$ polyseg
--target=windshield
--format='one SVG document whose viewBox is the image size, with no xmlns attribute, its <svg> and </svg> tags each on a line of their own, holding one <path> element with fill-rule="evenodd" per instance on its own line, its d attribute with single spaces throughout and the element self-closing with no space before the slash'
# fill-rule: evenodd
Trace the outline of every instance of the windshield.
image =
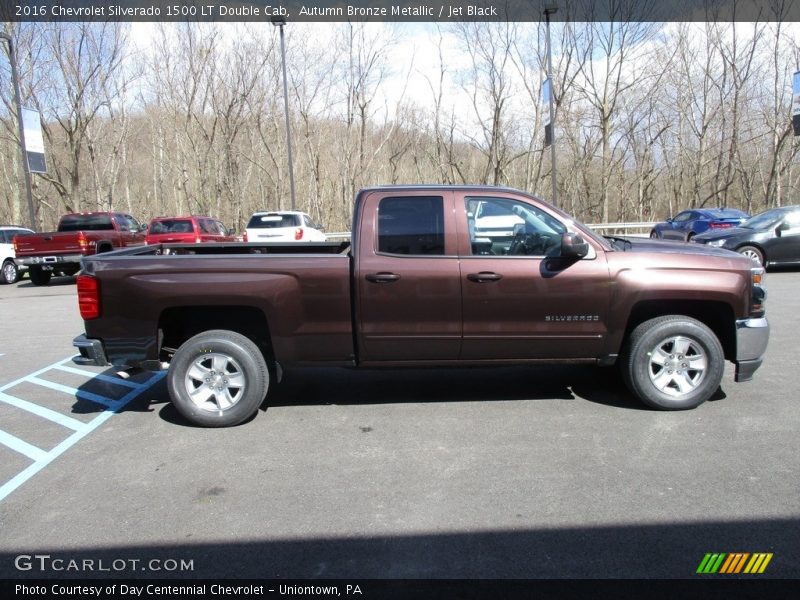
<svg viewBox="0 0 800 600">
<path fill-rule="evenodd" d="M 757 230 L 766 229 L 775 224 L 784 216 L 785 212 L 780 210 L 770 210 L 755 216 L 744 222 L 741 227 Z"/>
</svg>

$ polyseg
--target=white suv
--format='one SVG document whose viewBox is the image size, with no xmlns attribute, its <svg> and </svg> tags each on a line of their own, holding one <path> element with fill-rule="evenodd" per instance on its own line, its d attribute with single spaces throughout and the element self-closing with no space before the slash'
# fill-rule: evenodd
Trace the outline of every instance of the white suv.
<svg viewBox="0 0 800 600">
<path fill-rule="evenodd" d="M 13 238 L 17 235 L 34 233 L 32 230 L 20 227 L 12 226 L 0 226 L 0 264 L 2 267 L 2 276 L 0 276 L 0 283 L 7 284 L 12 284 L 18 281 L 21 276 L 20 266 L 15 261 L 16 258 L 13 243 Z"/>
<path fill-rule="evenodd" d="M 323 242 L 327 240 L 321 225 L 315 223 L 308 214 L 295 211 L 267 211 L 254 213 L 247 224 L 243 237 L 244 242 Z"/>
</svg>

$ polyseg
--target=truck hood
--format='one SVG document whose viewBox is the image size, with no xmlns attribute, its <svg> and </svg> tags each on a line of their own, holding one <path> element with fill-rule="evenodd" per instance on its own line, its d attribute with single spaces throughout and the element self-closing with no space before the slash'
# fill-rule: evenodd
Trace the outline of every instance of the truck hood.
<svg viewBox="0 0 800 600">
<path fill-rule="evenodd" d="M 686 255 L 718 256 L 722 258 L 729 258 L 732 256 L 740 256 L 735 252 L 720 248 L 711 247 L 701 244 L 680 242 L 646 238 L 624 237 L 626 238 L 613 238 L 611 241 L 615 239 L 630 242 L 630 244 L 614 243 L 613 245 L 616 250 L 622 250 L 629 252 L 664 253 Z"/>
</svg>

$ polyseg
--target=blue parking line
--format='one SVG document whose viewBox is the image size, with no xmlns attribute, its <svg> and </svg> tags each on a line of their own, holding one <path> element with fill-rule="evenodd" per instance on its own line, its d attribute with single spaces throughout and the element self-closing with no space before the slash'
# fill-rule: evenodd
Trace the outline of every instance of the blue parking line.
<svg viewBox="0 0 800 600">
<path fill-rule="evenodd" d="M 8 447 L 17 452 L 22 454 L 35 461 L 43 460 L 47 456 L 47 452 L 20 439 L 3 431 L 0 431 L 0 443 Z"/>
<path fill-rule="evenodd" d="M 0 487 L 0 502 L 66 451 L 121 410 L 133 399 L 154 385 L 165 376 L 167 372 L 156 372 L 145 382 L 139 383 L 120 399 L 114 400 L 102 397 L 107 403 L 107 408 L 92 420 L 86 423 L 49 451 L 42 450 L 0 430 L 0 442 L 9 447 L 31 458 L 34 462 Z M 84 396 L 84 392 L 37 378 L 43 373 L 62 365 L 66 361 L 62 360 L 22 378 L 0 387 L 0 393 L 23 382 L 33 383 L 64 391 L 72 390 L 79 393 L 79 397 Z M 19 400 L 23 405 L 19 407 L 26 409 L 26 401 Z M 4 398 L 15 398 L 5 394 Z M 92 377 L 92 373 L 86 372 L 87 376 Z"/>
<path fill-rule="evenodd" d="M 75 431 L 79 430 L 84 427 L 84 423 L 73 418 L 58 412 L 22 399 L 0 392 L 0 401 L 32 413 Z"/>
<path fill-rule="evenodd" d="M 94 402 L 108 407 L 112 407 L 116 401 L 111 398 L 97 394 L 43 379 L 33 376 L 27 378 L 27 382 L 42 386 L 56 391 L 60 391 L 76 397 Z"/>
<path fill-rule="evenodd" d="M 54 367 L 54 368 L 61 371 L 84 376 L 90 376 L 94 379 L 120 386 L 132 388 L 136 388 L 139 384 L 119 377 L 110 376 L 102 374 L 95 374 L 89 371 L 79 369 L 60 364 Z"/>
</svg>

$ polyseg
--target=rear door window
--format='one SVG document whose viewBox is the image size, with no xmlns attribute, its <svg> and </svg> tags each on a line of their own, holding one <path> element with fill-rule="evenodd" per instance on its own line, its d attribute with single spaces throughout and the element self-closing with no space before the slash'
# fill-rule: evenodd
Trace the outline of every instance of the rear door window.
<svg viewBox="0 0 800 600">
<path fill-rule="evenodd" d="M 444 215 L 443 198 L 436 196 L 414 196 L 412 197 L 389 197 L 381 199 L 378 210 L 378 250 L 383 253 L 405 255 L 445 255 Z"/>
</svg>

